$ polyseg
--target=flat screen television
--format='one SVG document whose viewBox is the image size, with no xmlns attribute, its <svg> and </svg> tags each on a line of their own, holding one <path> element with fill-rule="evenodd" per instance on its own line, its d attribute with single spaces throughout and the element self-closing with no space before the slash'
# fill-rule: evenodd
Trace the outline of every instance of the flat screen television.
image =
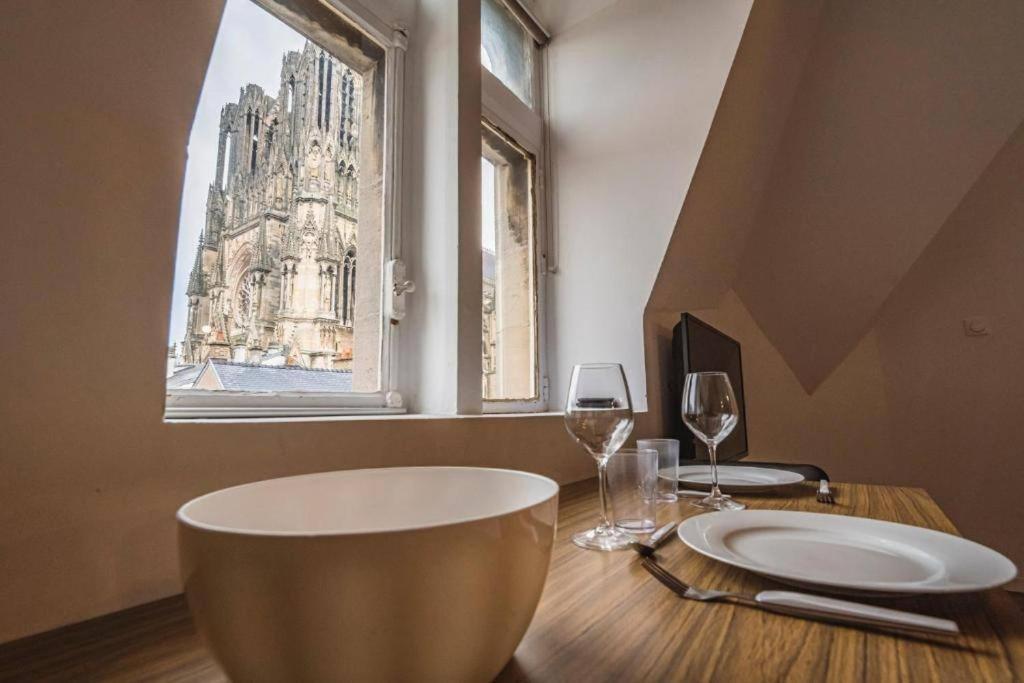
<svg viewBox="0 0 1024 683">
<path fill-rule="evenodd" d="M 685 374 L 690 372 L 713 371 L 725 371 L 728 375 L 740 409 L 738 423 L 730 435 L 718 446 L 717 455 L 720 461 L 738 460 L 748 455 L 748 438 L 740 343 L 689 313 L 683 313 L 680 322 L 673 328 L 673 369 L 669 384 L 673 402 L 673 419 L 671 423 L 673 435 L 680 440 L 680 458 L 706 460 L 708 456 L 706 445 L 698 441 L 682 421 L 680 411 Z"/>
</svg>

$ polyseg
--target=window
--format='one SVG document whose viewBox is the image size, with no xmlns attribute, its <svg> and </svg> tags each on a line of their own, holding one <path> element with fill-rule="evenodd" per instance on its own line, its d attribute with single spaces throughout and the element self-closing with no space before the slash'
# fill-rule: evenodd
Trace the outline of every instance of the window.
<svg viewBox="0 0 1024 683">
<path fill-rule="evenodd" d="M 481 44 L 482 90 L 481 241 L 483 252 L 482 331 L 482 394 L 485 412 L 533 411 L 545 409 L 547 404 L 543 342 L 543 248 L 544 207 L 543 160 L 545 128 L 540 93 L 542 43 L 533 36 L 539 30 L 525 10 L 513 0 L 481 0 Z"/>
<path fill-rule="evenodd" d="M 167 417 L 221 417 L 306 415 L 398 411 L 402 403 L 390 371 L 395 326 L 385 319 L 383 285 L 397 226 L 391 223 L 397 178 L 395 143 L 389 134 L 400 127 L 394 116 L 403 47 L 374 17 L 357 15 L 337 1 L 333 10 L 313 0 L 228 0 L 190 138 L 182 208 L 168 364 Z"/>
<path fill-rule="evenodd" d="M 317 124 L 318 128 L 323 126 L 322 115 L 324 107 L 324 54 L 321 52 L 319 60 L 318 92 L 317 109 Z"/>
<path fill-rule="evenodd" d="M 501 0 L 482 0 L 481 9 L 481 34 L 482 64 L 487 69 L 528 106 L 532 108 L 535 104 L 535 77 L 536 45 L 526 29 Z"/>
<path fill-rule="evenodd" d="M 332 88 L 332 80 L 334 69 L 333 63 L 329 61 L 327 66 L 326 87 L 326 91 L 324 101 L 325 110 L 324 119 L 324 124 L 325 130 L 330 131 Z"/>
<path fill-rule="evenodd" d="M 534 401 L 538 399 L 536 307 L 536 259 L 534 186 L 535 182 L 535 159 L 493 125 L 484 123 L 482 139 L 483 158 L 482 166 L 483 324 L 483 400 L 505 400 Z"/>
<path fill-rule="evenodd" d="M 259 115 L 259 110 L 257 110 L 255 116 L 251 142 L 250 169 L 251 174 L 256 172 L 256 164 L 259 145 L 260 122 Z"/>
</svg>

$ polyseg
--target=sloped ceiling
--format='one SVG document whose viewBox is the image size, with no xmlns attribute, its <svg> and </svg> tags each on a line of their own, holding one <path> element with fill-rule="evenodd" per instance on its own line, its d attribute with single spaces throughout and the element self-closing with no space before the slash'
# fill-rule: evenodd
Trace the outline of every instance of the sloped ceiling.
<svg viewBox="0 0 1024 683">
<path fill-rule="evenodd" d="M 769 2 L 758 0 L 752 7 L 717 110 L 648 303 L 648 309 L 676 312 L 715 307 L 723 295 L 732 288 L 744 246 L 766 185 L 805 60 L 816 33 L 822 1 L 792 2 Z"/>
<path fill-rule="evenodd" d="M 1024 116 L 1024 2 L 954 3 L 826 0 L 817 19 L 804 12 L 802 25 L 777 20 L 800 4 L 757 1 L 695 177 L 690 189 L 648 307 L 681 310 L 709 304 L 708 300 L 732 286 L 809 393 L 844 359 L 871 325 L 880 307 Z M 779 60 L 756 68 L 741 61 L 743 55 Z M 810 42 L 799 60 L 801 38 Z"/>
<path fill-rule="evenodd" d="M 526 0 L 526 4 L 536 15 L 545 28 L 555 37 L 559 34 L 619 1 L 620 0 Z"/>
</svg>

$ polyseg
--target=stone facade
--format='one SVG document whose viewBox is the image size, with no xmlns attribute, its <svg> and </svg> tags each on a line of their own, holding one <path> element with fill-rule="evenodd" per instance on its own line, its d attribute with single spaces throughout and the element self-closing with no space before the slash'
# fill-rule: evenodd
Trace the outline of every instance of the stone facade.
<svg viewBox="0 0 1024 683">
<path fill-rule="evenodd" d="M 210 358 L 258 363 L 268 356 L 282 356 L 310 368 L 351 369 L 357 304 L 355 297 L 360 164 L 359 145 L 362 87 L 360 75 L 309 41 L 300 52 L 288 52 L 283 58 L 277 98 L 250 84 L 241 89 L 238 101 L 222 108 L 215 182 L 209 188 L 205 227 L 200 238 L 187 287 L 188 303 L 187 332 L 182 346 L 185 363 L 200 363 Z"/>
<path fill-rule="evenodd" d="M 485 247 L 482 251 L 483 270 L 482 279 L 483 298 L 482 319 L 482 396 L 488 398 L 499 395 L 499 390 L 496 384 L 497 364 L 496 351 L 499 340 L 496 312 L 497 304 L 495 297 L 495 253 Z"/>
</svg>

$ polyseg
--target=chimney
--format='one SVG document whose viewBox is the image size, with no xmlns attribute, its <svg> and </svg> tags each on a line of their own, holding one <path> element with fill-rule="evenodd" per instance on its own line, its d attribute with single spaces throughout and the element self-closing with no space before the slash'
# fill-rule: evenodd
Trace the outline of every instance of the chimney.
<svg viewBox="0 0 1024 683">
<path fill-rule="evenodd" d="M 177 363 L 176 352 L 177 343 L 173 343 L 168 347 L 168 351 L 166 365 L 166 376 L 168 378 L 174 374 Z"/>
<path fill-rule="evenodd" d="M 226 339 L 222 330 L 218 328 L 213 333 L 210 340 L 207 344 L 208 348 L 208 353 L 207 358 L 212 359 L 217 359 L 231 361 L 231 347 Z"/>
</svg>

